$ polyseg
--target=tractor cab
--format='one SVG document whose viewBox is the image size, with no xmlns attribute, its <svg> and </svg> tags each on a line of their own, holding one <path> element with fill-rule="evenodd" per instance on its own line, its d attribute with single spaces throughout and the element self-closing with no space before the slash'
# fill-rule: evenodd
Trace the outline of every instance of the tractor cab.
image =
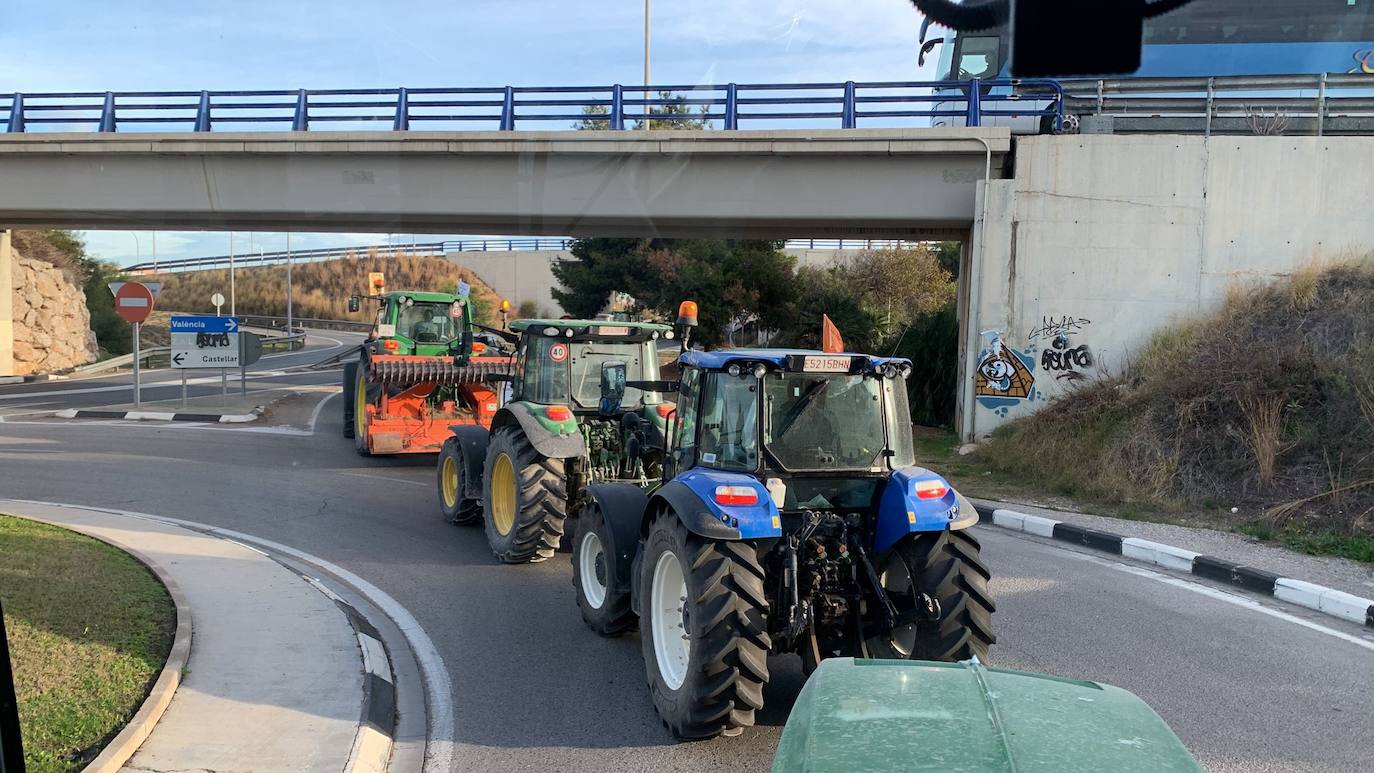
<svg viewBox="0 0 1374 773">
<path fill-rule="evenodd" d="M 659 368 L 659 343 L 676 337 L 672 327 L 666 324 L 596 320 L 549 320 L 528 319 L 511 322 L 510 328 L 520 334 L 511 399 L 541 406 L 557 415 L 589 419 L 599 416 L 609 419 L 628 413 L 639 414 L 657 428 L 660 437 L 672 406 L 664 400 Z M 603 367 L 609 364 L 622 364 L 626 387 L 612 405 L 603 406 L 601 388 Z"/>
<path fill-rule="evenodd" d="M 376 354 L 430 357 L 452 356 L 462 358 L 472 354 L 481 354 L 486 348 L 486 344 L 475 341 L 471 302 L 467 296 L 433 292 L 402 290 L 383 293 L 372 297 L 377 304 L 377 313 L 366 346 Z M 358 297 L 350 298 L 350 310 L 356 310 Z"/>
</svg>

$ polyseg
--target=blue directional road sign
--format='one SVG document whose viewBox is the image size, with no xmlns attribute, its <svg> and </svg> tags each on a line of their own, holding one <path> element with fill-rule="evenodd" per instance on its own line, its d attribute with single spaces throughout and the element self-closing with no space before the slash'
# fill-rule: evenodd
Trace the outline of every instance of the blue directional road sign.
<svg viewBox="0 0 1374 773">
<path fill-rule="evenodd" d="M 235 368 L 256 360 L 252 355 L 246 363 L 241 348 L 239 324 L 234 317 L 197 316 L 173 316 L 171 320 L 171 364 L 173 368 Z"/>
<path fill-rule="evenodd" d="M 236 317 L 206 316 L 172 316 L 171 321 L 170 333 L 236 333 L 240 329 Z"/>
</svg>

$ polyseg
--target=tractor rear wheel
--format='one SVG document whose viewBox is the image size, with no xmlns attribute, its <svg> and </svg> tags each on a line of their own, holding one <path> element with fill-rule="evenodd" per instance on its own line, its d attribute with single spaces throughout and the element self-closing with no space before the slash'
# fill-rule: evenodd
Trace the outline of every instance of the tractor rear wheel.
<svg viewBox="0 0 1374 773">
<path fill-rule="evenodd" d="M 898 612 L 897 625 L 892 632 L 871 635 L 866 642 L 870 657 L 943 661 L 960 661 L 975 656 L 986 661 L 989 648 L 996 640 L 990 623 L 995 606 L 988 589 L 991 574 L 982 561 L 979 542 L 966 529 L 910 535 L 895 546 L 878 562 L 879 579 Z"/>
<path fill-rule="evenodd" d="M 353 417 L 355 449 L 360 456 L 371 456 L 368 440 L 368 418 L 367 407 L 370 402 L 371 392 L 380 392 L 380 385 L 370 389 L 367 378 L 368 372 L 365 362 L 361 362 L 356 365 L 353 392 Z"/>
<path fill-rule="evenodd" d="M 437 464 L 438 494 L 442 512 L 446 521 L 459 525 L 470 525 L 481 519 L 482 513 L 480 503 L 475 500 L 464 496 L 466 481 L 466 469 L 457 438 L 449 437 L 442 445 Z"/>
<path fill-rule="evenodd" d="M 483 509 L 487 537 L 494 554 L 505 563 L 526 563 L 542 561 L 553 556 L 563 536 L 567 503 L 567 484 L 564 459 L 541 456 L 518 426 L 503 426 L 493 433 L 484 464 Z"/>
<path fill-rule="evenodd" d="M 355 434 L 354 413 L 354 393 L 356 374 L 358 367 L 358 362 L 349 362 L 344 365 L 342 378 L 343 382 L 342 394 L 343 412 L 342 433 L 344 438 L 353 438 Z"/>
<path fill-rule="evenodd" d="M 574 547 L 572 551 L 573 583 L 583 619 L 590 628 L 601 636 L 616 637 L 634 628 L 638 620 L 631 608 L 630 588 L 616 576 L 616 558 L 611 549 L 613 543 L 608 526 L 596 501 L 589 497 L 578 518 L 578 528 L 573 541 Z"/>
<path fill-rule="evenodd" d="M 707 540 L 688 532 L 674 512 L 664 510 L 655 517 L 643 548 L 640 583 L 645 594 L 639 601 L 643 619 L 641 641 L 649 686 L 655 707 L 667 727 L 680 739 L 698 739 L 737 735 L 755 722 L 755 712 L 763 707 L 763 688 L 768 679 L 767 656 L 772 645 L 766 628 L 769 605 L 764 590 L 764 572 L 752 542 Z"/>
</svg>

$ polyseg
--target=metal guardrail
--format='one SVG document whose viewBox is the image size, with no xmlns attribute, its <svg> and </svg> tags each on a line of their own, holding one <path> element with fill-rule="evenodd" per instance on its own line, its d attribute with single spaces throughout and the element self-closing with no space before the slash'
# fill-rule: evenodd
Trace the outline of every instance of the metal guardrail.
<svg viewBox="0 0 1374 773">
<path fill-rule="evenodd" d="M 131 353 L 75 368 L 70 373 L 83 375 L 132 366 L 135 356 Z M 303 348 L 306 337 L 305 331 L 288 335 L 267 337 L 262 340 L 264 349 L 275 348 L 285 345 L 292 349 Z M 139 354 L 140 364 L 145 367 L 153 367 L 154 358 L 170 360 L 170 346 L 142 348 Z M 243 322 L 245 326 L 251 326 Z"/>
<path fill-rule="evenodd" d="M 18 92 L 0 97 L 0 112 L 6 132 L 89 130 L 105 133 L 136 131 L 317 130 L 368 128 L 395 131 L 461 129 L 571 128 L 590 119 L 610 130 L 634 129 L 647 112 L 652 120 L 668 122 L 710 122 L 728 130 L 824 121 L 845 128 L 868 127 L 900 119 L 963 116 L 971 127 L 990 115 L 1058 115 L 1056 99 L 1048 110 L 1042 103 L 989 109 L 986 104 L 1022 102 L 1023 97 L 991 91 L 1000 86 L 1015 86 L 1018 91 L 1039 90 L 1042 98 L 1059 95 L 1059 85 L 1052 80 L 991 80 L 761 84 L 698 84 L 445 88 L 330 89 L 199 91 Z M 667 109 L 689 107 L 686 113 L 668 114 Z"/>
<path fill-rule="evenodd" d="M 365 332 L 370 332 L 374 325 L 369 322 L 312 318 L 292 317 L 292 322 L 298 325 L 298 329 L 305 327 L 320 329 Z M 284 328 L 287 321 L 287 317 L 260 315 L 242 315 L 237 315 L 243 326 L 273 329 Z"/>
<path fill-rule="evenodd" d="M 127 266 L 124 271 L 132 275 L 237 267 L 276 265 L 289 261 L 301 263 L 352 257 L 364 258 L 403 255 L 439 255 L 462 252 L 568 251 L 574 240 L 570 238 L 526 238 L 515 239 L 451 240 L 400 245 L 361 246 L 253 253 L 248 255 L 225 255 L 143 262 Z M 883 248 L 915 244 L 911 241 L 886 239 L 827 239 L 790 239 L 785 241 L 784 248 L 797 249 L 858 250 Z"/>
<path fill-rule="evenodd" d="M 1064 113 L 1071 116 L 1106 115 L 1114 117 L 1115 131 L 1220 134 L 1374 134 L 1374 79 L 1367 75 L 1317 74 L 1305 75 L 1233 76 L 1186 78 L 1077 79 L 1061 81 L 1064 97 Z"/>
</svg>

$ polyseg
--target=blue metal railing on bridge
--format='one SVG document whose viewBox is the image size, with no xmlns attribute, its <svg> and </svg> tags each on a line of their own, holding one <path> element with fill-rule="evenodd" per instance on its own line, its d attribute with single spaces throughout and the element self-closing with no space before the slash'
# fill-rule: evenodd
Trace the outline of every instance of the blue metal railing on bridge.
<svg viewBox="0 0 1374 773">
<path fill-rule="evenodd" d="M 1052 80 L 1001 80 L 763 84 L 442 88 L 26 93 L 0 94 L 0 124 L 8 132 L 91 130 L 98 132 L 163 131 L 209 132 L 236 129 L 309 131 L 362 128 L 393 130 L 559 128 L 602 128 L 616 130 L 638 128 L 646 116 L 655 122 L 689 124 L 700 121 L 723 129 L 762 128 L 791 125 L 862 128 L 942 117 L 959 118 L 970 127 L 994 117 L 1048 117 L 1057 129 L 1063 116 L 1061 87 Z"/>
<path fill-rule="evenodd" d="M 307 262 L 353 257 L 390 257 L 402 255 L 440 255 L 457 252 L 567 251 L 572 246 L 573 238 L 546 238 L 470 239 L 418 243 L 337 247 L 286 251 L 262 252 L 161 260 L 154 262 L 141 262 L 127 266 L 123 270 L 130 273 L 151 273 L 204 270 L 220 268 L 280 264 L 288 261 Z M 847 250 L 866 250 L 896 247 L 917 243 L 908 240 L 877 239 L 809 238 L 785 240 L 784 247 L 791 249 Z"/>
</svg>

